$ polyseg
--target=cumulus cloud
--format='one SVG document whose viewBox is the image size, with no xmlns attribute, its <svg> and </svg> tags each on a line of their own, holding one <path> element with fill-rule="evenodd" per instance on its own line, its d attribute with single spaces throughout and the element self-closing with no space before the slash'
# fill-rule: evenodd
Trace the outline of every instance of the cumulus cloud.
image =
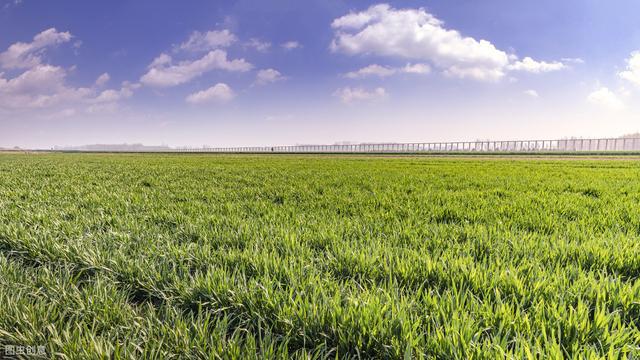
<svg viewBox="0 0 640 360">
<path fill-rule="evenodd" d="M 260 85 L 263 85 L 269 83 L 276 82 L 282 80 L 286 79 L 285 78 L 280 72 L 274 69 L 265 69 L 258 71 L 258 72 L 256 76 L 256 83 Z"/>
<path fill-rule="evenodd" d="M 69 41 L 72 36 L 68 33 L 62 33 L 52 28 L 44 31 L 35 36 L 31 43 L 17 43 L 10 46 L 5 52 L 1 53 L 1 66 L 10 69 L 26 68 L 21 73 L 11 78 L 0 72 L 0 110 L 11 111 L 42 111 L 49 115 L 54 114 L 52 118 L 69 116 L 86 110 L 93 104 L 102 104 L 114 107 L 118 101 L 132 96 L 133 90 L 139 86 L 138 84 L 123 83 L 122 88 L 118 90 L 112 89 L 98 90 L 109 81 L 109 74 L 104 73 L 97 78 L 94 84 L 88 87 L 78 87 L 67 84 L 68 72 L 75 70 L 75 65 L 68 69 L 44 63 L 42 56 L 45 48 Z"/>
<path fill-rule="evenodd" d="M 387 94 L 384 88 L 380 87 L 376 88 L 372 90 L 368 90 L 360 87 L 346 87 L 336 90 L 333 95 L 341 99 L 342 102 L 348 104 L 359 101 L 363 101 L 380 99 L 386 97 Z"/>
<path fill-rule="evenodd" d="M 187 41 L 177 46 L 176 50 L 190 51 L 194 52 L 201 51 L 207 51 L 223 47 L 227 47 L 237 40 L 236 36 L 228 30 L 219 30 L 209 31 L 204 33 L 196 31 L 192 33 Z"/>
<path fill-rule="evenodd" d="M 247 42 L 245 44 L 246 47 L 252 48 L 260 52 L 266 52 L 270 49 L 271 45 L 271 43 L 270 42 L 262 41 L 256 38 L 252 38 Z"/>
<path fill-rule="evenodd" d="M 235 94 L 231 88 L 227 84 L 223 83 L 219 83 L 205 90 L 194 93 L 187 96 L 186 101 L 192 104 L 200 104 L 214 102 L 222 103 L 227 102 L 231 100 L 235 97 Z"/>
<path fill-rule="evenodd" d="M 587 99 L 590 103 L 610 109 L 615 110 L 620 110 L 624 108 L 624 104 L 620 98 L 612 91 L 605 87 L 601 87 L 588 95 Z"/>
<path fill-rule="evenodd" d="M 301 44 L 299 42 L 295 41 L 288 41 L 282 44 L 280 46 L 286 50 L 291 50 L 302 47 L 301 46 Z"/>
<path fill-rule="evenodd" d="M 59 32 L 54 28 L 50 28 L 34 36 L 33 41 L 28 43 L 18 42 L 13 44 L 5 51 L 0 54 L 0 66 L 7 69 L 20 69 L 31 68 L 41 64 L 43 55 L 46 48 L 70 41 L 73 36 L 68 32 Z"/>
<path fill-rule="evenodd" d="M 399 73 L 426 74 L 430 72 L 430 67 L 426 64 L 408 64 L 403 67 L 397 68 L 382 66 L 377 64 L 373 64 L 355 71 L 349 72 L 344 75 L 346 78 L 356 79 L 374 76 L 381 77 L 387 77 Z"/>
<path fill-rule="evenodd" d="M 631 56 L 627 60 L 627 65 L 626 69 L 618 74 L 620 78 L 628 81 L 635 85 L 640 86 L 640 51 L 635 51 L 631 53 Z"/>
<path fill-rule="evenodd" d="M 140 80 L 144 85 L 155 87 L 167 87 L 174 86 L 185 83 L 205 73 L 216 69 L 237 72 L 245 72 L 250 70 L 253 66 L 243 59 L 228 60 L 226 51 L 218 49 L 209 52 L 198 60 L 186 60 L 173 64 L 171 57 L 165 54 L 162 54 L 152 62 L 147 73 L 142 76 Z"/>
<path fill-rule="evenodd" d="M 538 92 L 536 90 L 530 89 L 524 91 L 524 94 L 534 98 L 538 98 L 539 96 Z"/>
<path fill-rule="evenodd" d="M 456 30 L 444 28 L 444 23 L 422 8 L 414 9 L 396 9 L 387 4 L 378 4 L 360 12 L 352 12 L 333 21 L 331 25 L 335 32 L 330 48 L 334 52 L 339 52 L 351 55 L 367 54 L 427 61 L 444 71 L 446 75 L 463 78 L 470 78 L 478 80 L 495 81 L 504 77 L 507 71 L 512 70 L 509 66 L 515 66 L 518 70 L 540 72 L 558 67 L 558 62 L 548 63 L 525 60 L 518 62 L 518 57 L 499 49 L 487 40 L 477 40 L 471 37 L 465 37 Z"/>
<path fill-rule="evenodd" d="M 101 103 L 109 103 L 113 104 L 121 100 L 131 97 L 138 85 L 125 82 L 119 90 L 109 89 L 99 92 L 94 88 L 69 86 L 66 82 L 67 71 L 61 67 L 49 65 L 38 65 L 11 79 L 5 79 L 0 72 L 0 108 L 9 109 L 42 109 L 63 106 L 83 105 Z"/>
<path fill-rule="evenodd" d="M 91 97 L 93 90 L 89 88 L 78 88 L 70 87 L 65 84 L 66 72 L 63 68 L 50 65 L 38 65 L 11 79 L 5 79 L 0 72 L 0 107 L 7 109 L 33 109 L 49 107 L 68 102 L 76 102 Z"/>
</svg>

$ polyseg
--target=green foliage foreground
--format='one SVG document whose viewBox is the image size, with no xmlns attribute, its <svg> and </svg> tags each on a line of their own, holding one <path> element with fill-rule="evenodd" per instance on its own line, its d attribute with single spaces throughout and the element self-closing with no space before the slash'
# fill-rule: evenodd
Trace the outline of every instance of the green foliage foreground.
<svg viewBox="0 0 640 360">
<path fill-rule="evenodd" d="M 0 156 L 0 350 L 7 345 L 46 345 L 47 357 L 76 358 L 414 358 L 468 359 L 493 358 L 633 358 L 640 355 L 640 165 L 629 161 L 570 161 L 298 156 L 32 154 Z"/>
</svg>

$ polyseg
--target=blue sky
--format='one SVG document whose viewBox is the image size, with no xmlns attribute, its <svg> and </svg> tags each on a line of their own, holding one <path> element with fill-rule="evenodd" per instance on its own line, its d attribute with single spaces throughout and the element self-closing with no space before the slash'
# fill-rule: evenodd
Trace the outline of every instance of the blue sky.
<svg viewBox="0 0 640 360">
<path fill-rule="evenodd" d="M 70 1 L 0 0 L 0 146 L 45 147 L 94 143 L 142 142 L 148 144 L 234 146 L 317 143 L 498 139 L 553 138 L 572 136 L 614 136 L 640 131 L 640 6 L 637 1 L 556 1 L 518 2 L 502 0 L 400 1 L 386 3 L 363 1 L 169 1 Z"/>
</svg>

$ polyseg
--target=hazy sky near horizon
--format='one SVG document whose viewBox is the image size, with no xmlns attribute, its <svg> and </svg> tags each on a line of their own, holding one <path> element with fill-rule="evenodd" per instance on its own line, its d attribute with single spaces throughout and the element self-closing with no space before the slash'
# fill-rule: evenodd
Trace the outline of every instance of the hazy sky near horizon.
<svg viewBox="0 0 640 360">
<path fill-rule="evenodd" d="M 237 146 L 355 142 L 427 141 L 615 136 L 640 131 L 640 2 L 633 0 L 510 1 L 506 0 L 395 1 L 387 2 L 323 0 L 209 1 L 66 1 L 0 0 L 0 147 L 18 146 L 35 148 L 96 143 L 133 143 L 181 145 Z"/>
</svg>

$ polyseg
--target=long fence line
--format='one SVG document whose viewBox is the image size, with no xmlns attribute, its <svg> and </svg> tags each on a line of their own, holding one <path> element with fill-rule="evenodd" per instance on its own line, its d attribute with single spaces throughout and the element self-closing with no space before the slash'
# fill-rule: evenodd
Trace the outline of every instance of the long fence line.
<svg viewBox="0 0 640 360">
<path fill-rule="evenodd" d="M 431 153 L 442 153 L 463 152 L 467 153 L 480 152 L 503 152 L 507 153 L 514 152 L 587 152 L 640 151 L 640 138 L 596 138 L 592 139 L 531 140 L 487 141 L 434 142 L 420 143 L 374 143 L 331 145 L 304 145 L 282 146 L 238 147 L 231 147 L 173 148 L 168 151 L 175 152 L 233 153 Z"/>
</svg>

